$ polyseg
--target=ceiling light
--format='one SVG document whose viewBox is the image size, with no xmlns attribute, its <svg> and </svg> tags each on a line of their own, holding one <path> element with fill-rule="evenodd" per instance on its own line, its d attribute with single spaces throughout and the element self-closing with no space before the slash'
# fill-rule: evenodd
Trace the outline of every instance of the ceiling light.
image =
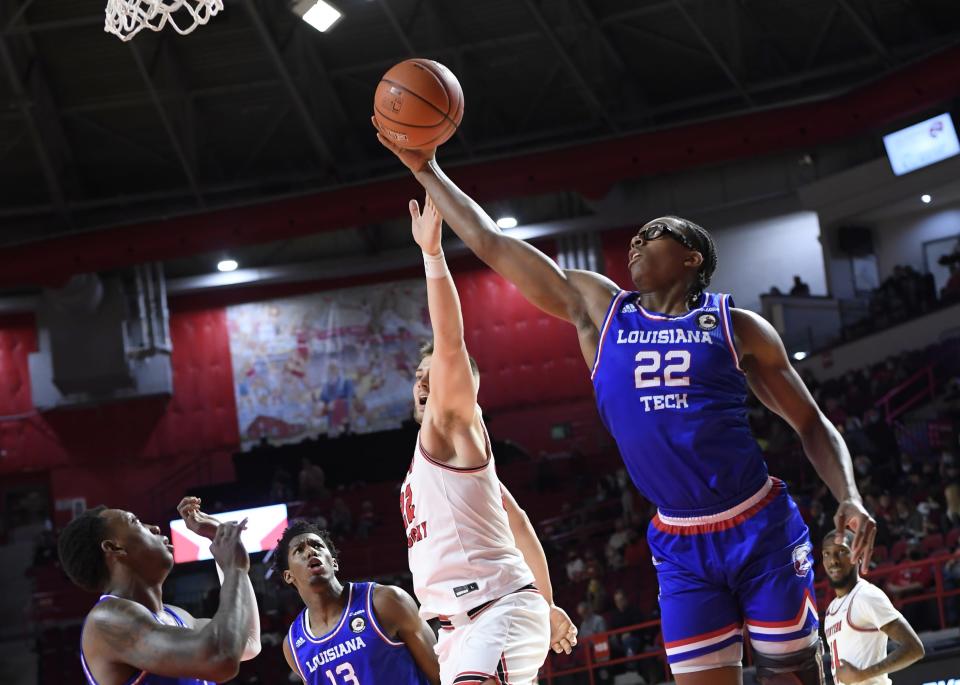
<svg viewBox="0 0 960 685">
<path fill-rule="evenodd" d="M 238 261 L 231 259 L 225 259 L 220 261 L 217 265 L 217 269 L 221 272 L 230 272 L 235 271 L 238 267 Z"/>
<path fill-rule="evenodd" d="M 324 0 L 297 0 L 293 6 L 293 11 L 305 21 L 319 31 L 325 32 L 332 28 L 344 15 L 335 7 Z"/>
<path fill-rule="evenodd" d="M 793 354 L 793 358 L 797 361 L 801 361 L 805 359 L 808 355 L 807 352 L 802 351 L 798 351 Z"/>
<path fill-rule="evenodd" d="M 931 195 L 927 194 L 923 194 L 921 197 L 921 201 L 925 204 L 929 204 L 932 200 L 932 199 Z"/>
<path fill-rule="evenodd" d="M 517 218 L 512 217 L 502 217 L 496 220 L 497 226 L 502 229 L 508 229 L 515 228 L 518 224 Z"/>
</svg>

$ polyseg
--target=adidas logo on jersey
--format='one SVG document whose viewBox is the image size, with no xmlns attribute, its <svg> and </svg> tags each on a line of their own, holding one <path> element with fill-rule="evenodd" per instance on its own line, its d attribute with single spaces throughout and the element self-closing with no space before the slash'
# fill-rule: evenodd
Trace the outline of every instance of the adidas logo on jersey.
<svg viewBox="0 0 960 685">
<path fill-rule="evenodd" d="M 621 313 L 634 313 L 638 311 L 637 307 L 631 303 L 626 303 L 621 309 Z"/>
<path fill-rule="evenodd" d="M 301 636 L 296 641 L 295 646 L 299 648 L 301 646 L 305 643 L 305 639 Z"/>
</svg>

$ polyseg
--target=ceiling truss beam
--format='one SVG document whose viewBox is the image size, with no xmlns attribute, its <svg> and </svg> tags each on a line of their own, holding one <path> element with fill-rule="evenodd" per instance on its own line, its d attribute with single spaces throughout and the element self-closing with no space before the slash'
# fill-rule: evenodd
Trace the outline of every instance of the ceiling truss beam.
<svg viewBox="0 0 960 685">
<path fill-rule="evenodd" d="M 331 147 L 319 130 L 305 103 L 291 74 L 285 63 L 272 35 L 252 0 L 243 0 L 243 4 L 260 40 L 277 72 L 293 108 L 305 129 L 309 141 L 324 168 L 333 168 L 335 157 Z"/>
<path fill-rule="evenodd" d="M 174 124 L 161 98 L 148 68 L 135 41 L 131 41 L 127 43 L 138 72 L 143 80 L 148 92 L 152 103 L 160 119 L 169 143 L 189 185 L 196 201 L 201 207 L 205 206 L 205 201 L 198 180 L 195 168 L 188 156 L 181 141 Z"/>
<path fill-rule="evenodd" d="M 755 103 L 752 97 L 743 83 L 706 35 L 680 0 L 674 0 L 674 6 L 690 27 L 693 32 L 701 42 L 719 68 L 740 94 L 746 103 L 752 107 Z"/>
<path fill-rule="evenodd" d="M 573 61 L 568 54 L 568 50 L 561 42 L 556 31 L 548 23 L 534 0 L 523 0 L 525 6 L 543 35 L 560 61 L 578 86 L 578 92 L 589 108 L 611 131 L 617 132 L 620 128 L 616 121 L 612 118 L 606 108 L 599 100 L 578 66 Z"/>
</svg>

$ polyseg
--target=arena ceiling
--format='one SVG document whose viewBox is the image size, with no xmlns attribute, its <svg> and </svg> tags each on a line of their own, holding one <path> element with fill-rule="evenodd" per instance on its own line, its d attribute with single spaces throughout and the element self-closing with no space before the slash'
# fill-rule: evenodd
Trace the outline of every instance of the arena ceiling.
<svg viewBox="0 0 960 685">
<path fill-rule="evenodd" d="M 103 0 L 3 0 L 0 11 L 0 249 L 173 216 L 197 214 L 334 190 L 356 188 L 399 173 L 397 162 L 378 146 L 369 124 L 373 91 L 382 72 L 408 56 L 426 56 L 447 64 L 458 76 L 465 90 L 466 114 L 459 134 L 443 150 L 444 163 L 470 165 L 562 147 L 574 141 L 609 140 L 675 126 L 830 98 L 960 45 L 960 8 L 956 0 L 371 0 L 333 0 L 346 17 L 325 35 L 300 21 L 285 0 L 226 0 L 226 10 L 190 36 L 143 32 L 127 44 L 103 32 Z M 531 201 L 531 214 L 576 216 L 582 209 L 578 193 L 562 193 Z M 335 251 L 328 238 L 298 250 L 278 248 L 258 253 L 264 264 Z M 376 226 L 356 224 L 349 250 L 374 252 L 383 236 Z"/>
</svg>

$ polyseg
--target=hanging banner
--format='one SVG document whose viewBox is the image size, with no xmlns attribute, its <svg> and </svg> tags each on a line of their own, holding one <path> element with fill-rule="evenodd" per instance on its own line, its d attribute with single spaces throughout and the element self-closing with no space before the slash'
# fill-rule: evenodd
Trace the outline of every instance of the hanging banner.
<svg viewBox="0 0 960 685">
<path fill-rule="evenodd" d="M 432 337 L 426 301 L 426 286 L 422 279 L 338 290 L 228 307 L 227 316 L 241 442 L 245 450 L 263 440 L 275 444 L 294 442 L 323 434 L 334 436 L 350 432 L 363 433 L 395 428 L 412 415 L 412 385 L 422 343 Z"/>
</svg>

